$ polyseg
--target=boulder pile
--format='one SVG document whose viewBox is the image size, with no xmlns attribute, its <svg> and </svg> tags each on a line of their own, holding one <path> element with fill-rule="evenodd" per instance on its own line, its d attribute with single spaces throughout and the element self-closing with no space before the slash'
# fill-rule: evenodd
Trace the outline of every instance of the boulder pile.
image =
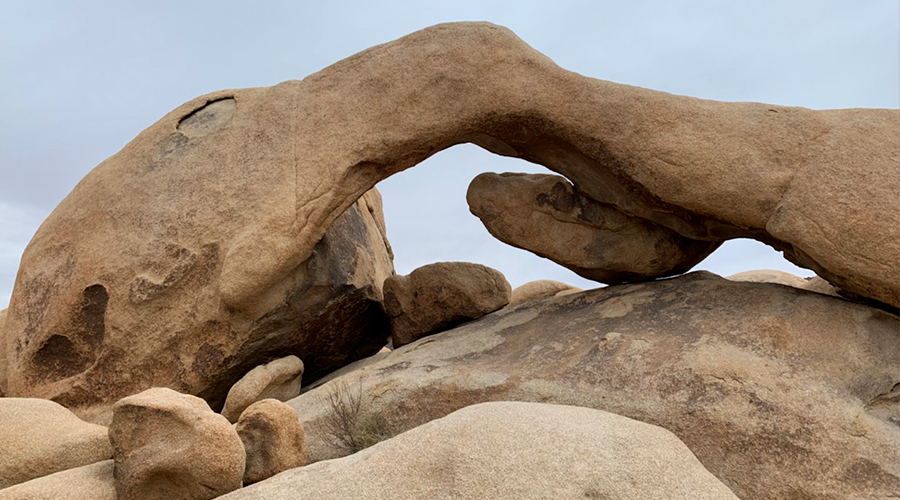
<svg viewBox="0 0 900 500">
<path fill-rule="evenodd" d="M 437 25 L 353 56 L 307 78 L 270 87 L 223 91 L 199 97 L 173 110 L 88 174 L 42 225 L 24 252 L 9 308 L 0 312 L 0 500 L 277 499 L 537 498 L 811 500 L 886 500 L 900 497 L 900 110 L 864 109 L 818 111 L 763 104 L 706 101 L 597 80 L 563 70 L 504 28 L 484 22 Z M 395 276 L 377 182 L 461 141 L 544 165 L 563 176 L 488 172 L 473 179 L 466 197 L 471 210 L 494 236 L 610 286 L 587 291 L 541 279 L 513 289 L 501 272 L 476 263 L 438 262 Z M 784 252 L 785 258 L 818 274 L 809 280 L 777 271 L 751 271 L 726 278 L 689 270 L 726 240 L 751 237 Z"/>
<path fill-rule="evenodd" d="M 275 399 L 281 401 L 286 401 L 300 395 L 302 375 L 304 370 L 303 362 L 296 356 L 288 356 L 257 367 L 250 371 L 243 377 L 229 390 L 221 413 L 232 423 L 236 422 L 246 408 L 256 402 L 266 399 Z"/>
</svg>

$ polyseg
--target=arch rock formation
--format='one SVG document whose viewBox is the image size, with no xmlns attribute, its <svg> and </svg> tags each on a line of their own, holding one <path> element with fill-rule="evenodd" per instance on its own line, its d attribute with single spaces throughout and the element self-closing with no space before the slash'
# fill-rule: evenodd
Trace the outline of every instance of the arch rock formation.
<svg viewBox="0 0 900 500">
<path fill-rule="evenodd" d="M 561 68 L 504 28 L 482 22 L 437 25 L 356 54 L 305 78 L 271 87 L 221 91 L 199 97 L 175 109 L 89 173 L 45 221 L 23 255 L 7 319 L 8 394 L 54 398 L 76 409 L 109 403 L 124 382 L 133 391 L 162 383 L 212 400 L 221 399 L 228 388 L 218 371 L 228 366 L 230 382 L 240 377 L 236 370 L 265 362 L 246 357 L 285 325 L 272 316 L 302 277 L 329 227 L 378 182 L 454 144 L 471 142 L 495 153 L 540 164 L 567 177 L 584 196 L 690 239 L 712 242 L 741 237 L 757 239 L 781 251 L 791 262 L 810 268 L 843 291 L 895 307 L 900 304 L 900 113 L 894 109 L 813 110 L 756 103 L 725 103 L 680 96 L 589 78 Z M 148 364 L 140 344 L 167 353 L 166 367 Z M 34 359 L 40 349 L 48 371 L 56 374 L 51 380 L 34 377 Z M 271 332 L 253 330 L 270 319 Z M 71 351 L 74 366 L 62 354 Z M 313 372 L 316 364 L 301 356 Z"/>
</svg>

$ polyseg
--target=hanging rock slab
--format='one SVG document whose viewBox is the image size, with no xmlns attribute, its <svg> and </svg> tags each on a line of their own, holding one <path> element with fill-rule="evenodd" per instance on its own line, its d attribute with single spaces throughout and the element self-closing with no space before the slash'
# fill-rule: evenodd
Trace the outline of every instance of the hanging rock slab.
<svg viewBox="0 0 900 500">
<path fill-rule="evenodd" d="M 467 199 L 471 212 L 478 217 L 492 235 L 504 242 L 552 260 L 585 278 L 609 284 L 639 281 L 681 274 L 691 269 L 719 246 L 719 242 L 692 240 L 648 220 L 627 215 L 614 206 L 598 202 L 578 191 L 563 177 L 555 175 L 504 173 L 482 173 L 469 184 Z"/>
</svg>

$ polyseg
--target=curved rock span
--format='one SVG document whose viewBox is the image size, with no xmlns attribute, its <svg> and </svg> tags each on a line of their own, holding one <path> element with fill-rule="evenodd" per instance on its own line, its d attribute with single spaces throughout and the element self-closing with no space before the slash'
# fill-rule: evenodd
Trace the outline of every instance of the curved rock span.
<svg viewBox="0 0 900 500">
<path fill-rule="evenodd" d="M 784 251 L 787 258 L 814 271 L 845 291 L 895 306 L 900 304 L 900 175 L 900 114 L 897 110 L 857 109 L 820 111 L 755 103 L 723 103 L 673 95 L 593 79 L 564 70 L 504 28 L 484 23 L 438 25 L 362 52 L 303 79 L 270 87 L 222 91 L 199 97 L 173 110 L 88 174 L 43 224 L 24 253 L 8 313 L 6 357 L 10 363 L 9 394 L 51 397 L 73 407 L 108 403 L 125 394 L 106 395 L 126 386 L 168 385 L 220 404 L 226 390 L 244 371 L 267 360 L 245 356 L 246 352 L 270 351 L 270 333 L 292 328 L 277 314 L 313 267 L 317 245 L 336 219 L 379 181 L 457 143 L 471 142 L 495 153 L 539 163 L 566 176 L 588 197 L 692 239 L 714 241 L 749 236 Z M 126 339 L 140 334 L 144 348 L 167 353 L 163 368 L 134 369 L 139 354 Z M 309 376 L 335 364 L 316 362 L 316 348 L 294 353 L 281 350 L 268 358 L 296 354 L 306 362 Z M 337 300 L 327 315 L 361 308 Z M 300 339 L 302 345 L 328 345 L 331 339 Z M 369 346 L 347 341 L 348 350 L 369 352 Z M 239 339 L 238 346 L 222 345 L 222 337 Z"/>
</svg>

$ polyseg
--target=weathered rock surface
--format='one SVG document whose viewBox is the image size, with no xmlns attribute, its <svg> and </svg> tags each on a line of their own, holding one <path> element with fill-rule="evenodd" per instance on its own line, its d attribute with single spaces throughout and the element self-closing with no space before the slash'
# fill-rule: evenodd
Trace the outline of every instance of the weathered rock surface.
<svg viewBox="0 0 900 500">
<path fill-rule="evenodd" d="M 334 222 L 309 259 L 288 271 L 281 281 L 261 291 L 253 306 L 239 311 L 221 305 L 218 281 L 230 245 L 260 216 L 295 203 L 293 181 L 280 181 L 278 186 L 267 186 L 265 179 L 290 166 L 278 162 L 280 148 L 270 143 L 282 132 L 275 130 L 256 136 L 261 146 L 251 153 L 215 134 L 192 138 L 181 127 L 166 131 L 166 146 L 150 151 L 134 143 L 87 177 L 41 227 L 25 253 L 8 317 L 9 394 L 33 396 L 56 400 L 87 419 L 108 424 L 111 405 L 120 398 L 158 385 L 201 396 L 218 411 L 232 385 L 254 367 L 289 354 L 301 356 L 312 379 L 381 348 L 389 335 L 389 323 L 381 305 L 383 280 L 393 273 L 391 252 L 386 242 L 379 195 L 371 190 Z M 201 160 L 185 154 L 198 148 L 216 150 Z M 244 158 L 239 169 L 224 168 L 227 158 Z M 196 114 L 223 112 L 223 100 Z M 231 124 L 243 129 L 241 117 Z M 225 119 L 215 114 L 206 120 Z"/>
<path fill-rule="evenodd" d="M 7 388 L 7 365 L 5 345 L 5 339 L 6 337 L 4 327 L 6 321 L 7 309 L 0 310 L 0 397 L 6 396 Z"/>
<path fill-rule="evenodd" d="M 63 470 L 97 462 L 111 458 L 113 452 L 108 439 L 106 427 L 82 421 L 67 409 L 54 402 L 40 399 L 12 398 L 0 398 L 0 489 Z"/>
<path fill-rule="evenodd" d="M 422 337 L 482 316 L 508 304 L 511 296 L 511 287 L 501 272 L 483 265 L 463 262 L 439 262 L 417 268 L 407 276 L 394 275 L 384 282 L 384 303 L 391 322 L 391 340 L 394 348 L 410 343 Z"/>
<path fill-rule="evenodd" d="M 839 296 L 837 291 L 834 286 L 833 286 L 825 280 L 818 276 L 813 276 L 798 287 L 802 289 L 814 292 L 834 296 Z"/>
<path fill-rule="evenodd" d="M 213 412 L 202 399 L 165 388 L 153 388 L 136 395 L 124 398 L 115 404 L 108 437 L 114 449 L 115 485 L 119 500 L 147 500 L 154 499 L 208 500 L 241 487 L 245 466 L 245 450 L 237 433 L 227 419 Z"/>
<path fill-rule="evenodd" d="M 45 221 L 24 253 L 9 311 L 10 394 L 53 398 L 80 411 L 156 383 L 201 395 L 217 407 L 232 383 L 253 366 L 284 353 L 280 343 L 300 344 L 310 378 L 348 360 L 335 354 L 368 350 L 367 334 L 344 338 L 354 328 L 298 330 L 296 319 L 317 310 L 313 324 L 355 313 L 371 322 L 378 296 L 377 281 L 363 271 L 332 272 L 320 240 L 334 221 L 379 181 L 457 143 L 472 142 L 494 152 L 539 163 L 568 177 L 586 196 L 694 239 L 716 241 L 739 237 L 755 238 L 784 251 L 787 258 L 851 292 L 896 306 L 900 304 L 900 175 L 900 111 L 861 109 L 819 111 L 763 104 L 706 101 L 597 80 L 566 71 L 504 29 L 484 22 L 438 25 L 352 56 L 302 80 L 269 87 L 222 91 L 199 97 L 175 109 L 91 172 Z M 382 242 L 360 251 L 354 245 L 342 251 L 370 262 L 373 274 L 384 272 Z M 371 214 L 358 203 L 347 224 L 360 241 L 376 237 L 361 220 Z M 348 294 L 322 293 L 306 274 L 340 278 L 326 289 L 352 283 Z M 144 355 L 130 351 L 130 339 L 144 340 Z M 160 351 L 185 354 L 160 357 Z M 323 353 L 323 345 L 341 346 Z"/>
<path fill-rule="evenodd" d="M 117 500 L 117 493 L 115 488 L 113 475 L 114 467 L 113 459 L 99 462 L 58 472 L 44 476 L 4 489 L 0 489 L 0 500 Z"/>
<path fill-rule="evenodd" d="M 783 271 L 767 269 L 769 270 L 754 270 L 738 273 L 725 278 L 733 281 L 757 283 L 772 283 L 801 288 L 808 282 L 803 278 Z"/>
<path fill-rule="evenodd" d="M 555 296 L 561 296 L 582 291 L 582 289 L 554 280 L 535 280 L 524 284 L 512 290 L 511 297 L 508 305 L 513 306 L 522 303 L 543 298 Z"/>
<path fill-rule="evenodd" d="M 84 415 L 153 384 L 201 395 L 218 409 L 232 384 L 255 365 L 291 353 L 303 358 L 310 379 L 367 352 L 379 327 L 378 274 L 388 274 L 384 239 L 370 209 L 378 203 L 357 200 L 379 181 L 457 143 L 472 142 L 494 152 L 539 163 L 568 177 L 586 196 L 694 239 L 717 241 L 741 236 L 761 240 L 848 292 L 900 306 L 900 183 L 900 111 L 879 109 L 811 110 L 763 104 L 706 101 L 592 79 L 562 69 L 507 30 L 484 22 L 434 26 L 350 57 L 304 79 L 270 87 L 220 91 L 194 99 L 172 111 L 87 175 L 42 225 L 23 254 L 8 313 L 9 395 L 52 398 Z M 349 248 L 324 235 L 349 208 L 343 231 L 353 233 Z"/>
<path fill-rule="evenodd" d="M 241 414 L 236 426 L 236 430 L 242 441 L 246 452 L 246 465 L 243 479 L 244 485 L 261 481 L 286 470 L 302 466 L 308 462 L 303 428 L 294 409 L 286 404 L 275 399 L 265 399 L 251 405 Z"/>
<path fill-rule="evenodd" d="M 467 200 L 471 212 L 479 218 L 491 234 L 502 241 L 552 260 L 586 278 L 611 284 L 682 274 L 701 261 L 719 246 L 720 242 L 700 241 L 688 238 L 646 219 L 627 215 L 613 205 L 597 202 L 576 189 L 562 176 L 509 173 L 482 173 L 472 181 L 467 192 Z"/>
<path fill-rule="evenodd" d="M 397 433 L 447 414 L 465 405 L 492 400 L 515 400 L 568 404 L 600 409 L 664 427 L 682 439 L 704 465 L 740 497 L 767 500 L 794 498 L 829 500 L 888 498 L 900 493 L 900 385 L 900 320 L 887 312 L 832 297 L 774 284 L 732 282 L 707 273 L 692 273 L 681 277 L 642 284 L 612 286 L 504 309 L 470 323 L 395 350 L 387 355 L 343 368 L 341 377 L 327 381 L 290 401 L 304 424 L 311 461 L 334 457 L 336 452 L 317 437 L 324 413 L 321 401 L 334 384 L 360 385 L 372 412 L 383 415 Z"/>
<path fill-rule="evenodd" d="M 578 407 L 532 403 L 502 402 L 470 406 L 348 457 L 292 470 L 269 480 L 225 496 L 223 500 L 255 499 L 278 500 L 309 498 L 328 500 L 363 498 L 374 500 L 403 500 L 415 498 L 450 499 L 497 499 L 600 498 L 612 500 L 690 500 L 737 499 L 732 493 L 700 464 L 687 447 L 672 434 L 664 429 L 609 413 Z"/>
<path fill-rule="evenodd" d="M 245 409 L 255 402 L 270 398 L 280 401 L 286 401 L 300 394 L 301 386 L 301 380 L 304 368 L 302 361 L 297 356 L 289 356 L 272 361 L 267 364 L 256 367 L 239 380 L 229 391 L 221 414 L 226 417 L 232 423 L 236 422 Z"/>
<path fill-rule="evenodd" d="M 840 297 L 839 291 L 825 280 L 818 276 L 814 276 L 810 278 L 804 278 L 785 272 L 777 270 L 754 270 L 741 272 L 726 278 L 733 281 L 740 281 L 760 283 L 772 283 L 795 287 L 801 289 L 836 297 Z"/>
</svg>

